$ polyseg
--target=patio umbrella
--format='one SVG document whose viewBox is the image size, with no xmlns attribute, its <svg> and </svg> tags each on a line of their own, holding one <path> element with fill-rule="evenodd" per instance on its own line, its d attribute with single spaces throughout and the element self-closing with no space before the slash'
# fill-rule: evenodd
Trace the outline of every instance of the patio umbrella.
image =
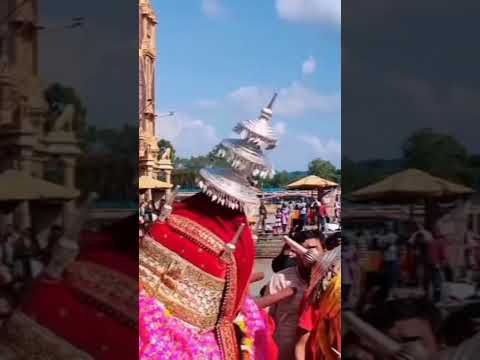
<svg viewBox="0 0 480 360">
<path fill-rule="evenodd" d="M 335 188 L 339 185 L 334 182 L 320 177 L 315 175 L 312 175 L 305 177 L 293 182 L 285 187 L 288 189 L 293 190 L 318 190 L 318 196 L 320 199 L 323 190 L 331 189 Z"/>
<path fill-rule="evenodd" d="M 435 211 L 435 206 L 437 202 L 444 200 L 449 200 L 473 194 L 474 190 L 468 187 L 439 178 L 417 169 L 408 169 L 389 176 L 378 182 L 356 191 L 351 194 L 352 201 L 374 201 L 395 204 L 412 204 L 420 202 L 424 202 L 425 206 L 425 220 L 427 227 L 431 227 L 436 218 Z"/>
<path fill-rule="evenodd" d="M 170 189 L 174 186 L 173 185 L 147 176 L 141 176 L 139 179 L 139 185 L 138 185 L 140 190 L 155 189 Z"/>
<path fill-rule="evenodd" d="M 448 181 L 431 175 L 423 171 L 415 169 L 408 169 L 392 175 L 380 181 L 358 190 L 351 194 L 351 198 L 356 201 L 375 201 L 393 203 L 412 203 L 424 200 L 439 200 L 453 198 L 473 194 L 474 190 L 465 186 Z"/>
<path fill-rule="evenodd" d="M 8 202 L 36 200 L 73 200 L 79 196 L 79 191 L 75 189 L 70 189 L 66 187 L 43 180 L 32 176 L 24 172 L 16 170 L 7 170 L 0 174 L 0 201 L 4 202 Z"/>
</svg>

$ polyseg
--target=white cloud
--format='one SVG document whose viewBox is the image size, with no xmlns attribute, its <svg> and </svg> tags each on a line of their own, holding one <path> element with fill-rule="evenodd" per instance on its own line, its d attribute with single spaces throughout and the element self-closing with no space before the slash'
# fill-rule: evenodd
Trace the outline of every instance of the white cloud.
<svg viewBox="0 0 480 360">
<path fill-rule="evenodd" d="M 276 170 L 299 171 L 303 171 L 307 170 L 309 162 L 316 158 L 321 158 L 331 162 L 336 166 L 340 168 L 341 164 L 340 143 L 333 139 L 326 141 L 322 141 L 319 137 L 306 135 L 304 133 L 296 134 L 296 129 L 290 126 L 288 136 L 283 136 L 276 149 L 268 153 Z"/>
<path fill-rule="evenodd" d="M 298 137 L 298 139 L 310 147 L 313 153 L 313 157 L 318 157 L 325 160 L 328 160 L 335 164 L 339 163 L 341 156 L 341 145 L 339 141 L 333 139 L 325 140 L 320 139 L 318 136 L 310 135 L 303 135 Z"/>
<path fill-rule="evenodd" d="M 323 95 L 318 93 L 314 90 L 306 87 L 298 83 L 293 83 L 290 87 L 283 88 L 278 91 L 278 100 L 274 106 L 274 110 L 277 115 L 288 117 L 297 117 L 305 115 L 306 112 L 311 111 L 323 112 L 327 113 L 340 111 L 340 97 L 335 95 Z M 227 95 L 227 100 L 232 103 L 237 105 L 244 111 L 250 112 L 264 107 L 275 90 L 253 86 L 245 86 L 238 89 Z"/>
<path fill-rule="evenodd" d="M 272 96 L 273 92 L 268 89 L 263 89 L 259 87 L 255 86 L 243 86 L 227 94 L 226 99 L 227 105 L 236 105 L 243 110 L 247 109 L 251 111 L 251 110 L 255 109 L 259 110 L 260 109 L 267 104 L 269 98 Z"/>
<path fill-rule="evenodd" d="M 341 0 L 276 0 L 276 7 L 278 15 L 283 19 L 293 22 L 304 23 L 341 25 Z"/>
<path fill-rule="evenodd" d="M 158 119 L 156 124 L 157 136 L 170 141 L 176 149 L 178 154 L 182 156 L 202 155 L 210 151 L 219 141 L 215 128 L 202 120 L 194 118 L 187 114 L 177 113 L 174 117 L 170 117 Z"/>
<path fill-rule="evenodd" d="M 286 123 L 282 121 L 277 121 L 279 122 L 275 122 L 274 126 L 274 130 L 277 136 L 280 137 L 281 137 L 286 134 L 287 129 L 287 125 Z"/>
<path fill-rule="evenodd" d="M 316 69 L 316 60 L 312 57 L 314 56 L 310 56 L 302 65 L 302 73 L 305 75 L 310 75 L 314 73 Z"/>
<path fill-rule="evenodd" d="M 222 4 L 220 0 L 202 0 L 202 9 L 205 15 L 211 18 L 215 18 L 223 16 L 225 13 L 225 9 Z"/>
</svg>

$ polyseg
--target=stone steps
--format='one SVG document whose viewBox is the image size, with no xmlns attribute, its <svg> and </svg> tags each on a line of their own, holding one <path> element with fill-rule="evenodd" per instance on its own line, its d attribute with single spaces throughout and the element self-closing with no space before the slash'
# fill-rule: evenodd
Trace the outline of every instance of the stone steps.
<svg viewBox="0 0 480 360">
<path fill-rule="evenodd" d="M 276 257 L 280 252 L 284 245 L 284 240 L 283 242 L 282 236 L 277 236 L 270 234 L 260 234 L 257 241 L 256 248 L 256 258 L 262 258 L 271 259 Z"/>
</svg>

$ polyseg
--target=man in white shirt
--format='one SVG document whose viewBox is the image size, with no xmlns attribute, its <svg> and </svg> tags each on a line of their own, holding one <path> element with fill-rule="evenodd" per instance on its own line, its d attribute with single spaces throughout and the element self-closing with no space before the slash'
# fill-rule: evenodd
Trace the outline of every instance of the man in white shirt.
<svg viewBox="0 0 480 360">
<path fill-rule="evenodd" d="M 308 225 L 308 211 L 307 206 L 305 202 L 302 202 L 300 206 L 300 212 L 301 222 L 302 228 L 307 225 Z"/>
<path fill-rule="evenodd" d="M 299 319 L 300 306 L 309 283 L 310 273 L 310 267 L 304 265 L 300 257 L 297 257 L 298 261 L 297 266 L 287 268 L 274 274 L 271 279 L 268 285 L 268 294 L 274 294 L 288 287 L 297 289 L 294 296 L 280 302 L 269 308 L 270 313 L 275 322 L 275 330 L 274 337 L 279 349 L 279 360 L 290 360 L 295 358 L 295 348 L 297 340 L 297 331 Z M 304 231 L 295 236 L 295 240 L 307 249 L 314 249 L 321 253 L 323 252 L 321 237 L 320 232 Z"/>
<path fill-rule="evenodd" d="M 399 257 L 400 253 L 398 246 L 398 235 L 396 235 L 390 227 L 386 227 L 383 234 L 378 237 L 380 245 L 383 250 L 384 254 L 384 269 L 386 278 L 385 279 L 385 284 L 389 291 L 389 296 L 394 296 L 397 289 L 401 271 L 400 266 L 400 261 Z"/>
</svg>

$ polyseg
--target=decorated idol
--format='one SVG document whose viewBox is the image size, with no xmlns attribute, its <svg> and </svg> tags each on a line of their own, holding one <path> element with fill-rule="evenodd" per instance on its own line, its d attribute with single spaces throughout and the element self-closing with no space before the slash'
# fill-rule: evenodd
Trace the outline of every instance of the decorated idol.
<svg viewBox="0 0 480 360">
<path fill-rule="evenodd" d="M 258 179 L 270 176 L 274 172 L 264 155 L 264 151 L 276 147 L 276 141 L 271 123 L 274 98 L 257 119 L 242 122 L 234 129 L 242 138 L 223 140 L 217 148 L 219 156 L 224 157 L 232 167 L 225 169 L 209 168 L 200 170 L 198 179 L 199 193 L 179 203 L 174 203 L 172 198 L 167 202 L 158 221 L 154 223 L 140 245 L 140 337 L 139 346 L 140 358 L 144 360 L 172 359 L 207 360 L 268 359 L 268 349 L 261 349 L 266 330 L 262 315 L 257 305 L 248 295 L 255 255 L 255 241 L 248 223 L 248 215 L 259 206 L 258 191 L 255 186 Z"/>
<path fill-rule="evenodd" d="M 90 197 L 79 209 L 68 216 L 64 234 L 57 242 L 53 248 L 49 263 L 41 276 L 27 284 L 27 291 L 17 301 L 12 303 L 14 310 L 5 317 L 2 326 L 2 335 L 0 339 L 0 359 L 49 359 L 102 360 L 135 359 L 138 355 L 138 252 L 136 239 L 138 235 L 138 216 L 136 215 L 121 220 L 110 227 L 96 232 L 85 231 L 83 227 L 95 197 Z"/>
</svg>

